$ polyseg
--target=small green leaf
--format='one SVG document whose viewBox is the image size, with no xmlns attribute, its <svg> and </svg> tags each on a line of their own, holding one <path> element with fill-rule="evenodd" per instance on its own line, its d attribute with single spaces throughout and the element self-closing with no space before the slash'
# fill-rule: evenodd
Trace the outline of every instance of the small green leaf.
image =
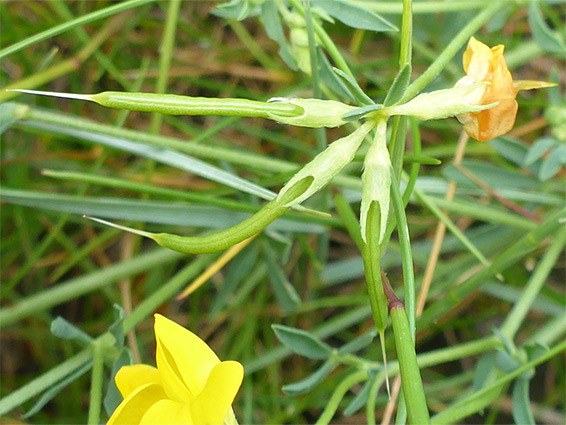
<svg viewBox="0 0 566 425">
<path fill-rule="evenodd" d="M 251 10 L 250 7 L 249 0 L 232 0 L 232 1 L 224 3 L 216 7 L 212 12 L 215 15 L 227 19 L 234 19 L 240 21 L 244 19 L 249 15 Z"/>
<path fill-rule="evenodd" d="M 544 159 L 541 165 L 538 176 L 540 180 L 544 181 L 548 180 L 552 177 L 559 172 L 563 164 L 562 151 L 559 147 L 551 151 L 546 159 Z"/>
<path fill-rule="evenodd" d="M 525 161 L 525 157 L 528 151 L 528 147 L 521 143 L 512 139 L 505 137 L 498 137 L 493 139 L 488 142 L 502 157 L 514 163 L 519 166 L 523 165 Z"/>
<path fill-rule="evenodd" d="M 267 242 L 263 244 L 264 252 L 264 257 L 270 270 L 268 275 L 270 284 L 277 300 L 284 312 L 288 314 L 296 311 L 297 308 L 301 301 L 300 297 L 296 290 L 287 278 L 281 267 L 276 260 L 276 255 L 272 247 Z"/>
<path fill-rule="evenodd" d="M 120 354 L 113 363 L 111 374 L 110 378 L 108 382 L 108 387 L 103 402 L 106 413 L 110 416 L 121 402 L 123 398 L 116 385 L 115 381 L 115 377 L 120 368 L 124 366 L 132 365 L 134 362 L 133 356 L 131 352 L 128 348 L 123 348 L 120 353 Z"/>
<path fill-rule="evenodd" d="M 529 395 L 529 385 L 530 381 L 526 379 L 517 379 L 514 384 L 512 394 L 512 414 L 515 424 L 520 425 L 534 425 L 535 423 L 534 417 L 531 410 Z"/>
<path fill-rule="evenodd" d="M 364 348 L 373 342 L 378 332 L 376 328 L 372 328 L 371 330 L 349 342 L 338 349 L 339 354 L 349 353 L 353 353 L 358 351 Z"/>
<path fill-rule="evenodd" d="M 368 380 L 344 410 L 343 414 L 347 417 L 355 413 L 359 410 L 365 405 L 367 404 L 369 393 L 371 386 L 371 380 Z"/>
<path fill-rule="evenodd" d="M 273 324 L 272 328 L 280 342 L 292 351 L 307 358 L 321 360 L 328 359 L 332 353 L 332 348 L 327 344 L 316 337 L 303 330 L 282 325 Z"/>
<path fill-rule="evenodd" d="M 122 347 L 124 340 L 125 335 L 124 334 L 122 325 L 125 318 L 125 312 L 123 308 L 118 304 L 114 304 L 114 322 L 110 325 L 109 329 L 110 333 L 114 336 L 116 343 L 116 347 Z"/>
<path fill-rule="evenodd" d="M 501 349 L 497 349 L 496 365 L 498 369 L 506 373 L 509 373 L 521 366 L 521 362 L 517 359 L 507 352 Z"/>
<path fill-rule="evenodd" d="M 92 337 L 62 317 L 58 317 L 52 321 L 51 326 L 51 333 L 56 336 L 62 339 L 73 340 L 77 340 L 83 345 L 89 345 L 93 341 Z"/>
<path fill-rule="evenodd" d="M 539 46 L 544 50 L 548 52 L 557 52 L 561 53 L 566 52 L 566 47 L 563 41 L 558 34 L 551 30 L 545 21 L 541 11 L 535 1 L 530 1 L 529 8 L 528 19 L 534 39 Z"/>
<path fill-rule="evenodd" d="M 320 77 L 324 84 L 338 95 L 343 99 L 347 99 L 349 102 L 353 102 L 357 101 L 346 85 L 333 71 L 330 63 L 326 56 L 323 52 L 322 49 L 318 48 L 317 51 L 319 70 Z"/>
<path fill-rule="evenodd" d="M 479 391 L 482 388 L 488 384 L 488 377 L 493 376 L 492 372 L 495 366 L 497 354 L 495 352 L 491 352 L 481 357 L 476 366 L 474 373 L 473 382 L 472 384 L 473 392 Z"/>
<path fill-rule="evenodd" d="M 373 104 L 374 105 L 369 105 L 361 107 L 349 112 L 345 113 L 341 118 L 345 121 L 355 121 L 360 119 L 372 112 L 377 111 L 383 108 L 383 105 Z"/>
<path fill-rule="evenodd" d="M 541 137 L 533 143 L 524 159 L 524 165 L 527 166 L 532 164 L 542 157 L 547 151 L 557 144 L 556 140 L 551 137 Z"/>
<path fill-rule="evenodd" d="M 378 32 L 385 31 L 398 31 L 398 28 L 383 18 L 372 11 L 367 9 L 360 5 L 350 3 L 340 0 L 312 0 L 313 6 L 317 6 L 323 9 L 331 16 L 349 26 L 355 28 Z"/>
<path fill-rule="evenodd" d="M 282 391 L 289 395 L 296 395 L 303 394 L 309 392 L 325 379 L 328 374 L 333 370 L 335 366 L 334 362 L 330 361 L 326 361 L 322 366 L 313 373 L 306 378 L 302 380 L 289 384 L 283 386 Z"/>
<path fill-rule="evenodd" d="M 356 99 L 360 105 L 373 105 L 375 102 L 365 94 L 356 81 L 351 78 L 351 77 L 341 70 L 337 68 L 333 67 L 334 72 L 344 83 L 352 94 Z"/>
<path fill-rule="evenodd" d="M 402 97 L 410 81 L 412 66 L 411 68 L 411 64 L 407 63 L 400 70 L 389 89 L 384 102 L 384 106 L 390 106 L 398 102 Z"/>
<path fill-rule="evenodd" d="M 285 63 L 293 70 L 297 70 L 297 65 L 288 43 L 285 37 L 281 23 L 281 20 L 278 12 L 276 3 L 273 1 L 266 1 L 261 4 L 261 10 L 262 22 L 267 35 L 271 39 L 278 43 L 279 47 L 279 54 Z"/>
</svg>

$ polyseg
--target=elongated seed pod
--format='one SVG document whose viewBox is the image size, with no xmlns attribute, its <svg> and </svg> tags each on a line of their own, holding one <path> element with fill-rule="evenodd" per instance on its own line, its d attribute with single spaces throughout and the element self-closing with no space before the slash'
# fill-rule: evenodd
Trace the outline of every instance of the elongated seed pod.
<svg viewBox="0 0 566 425">
<path fill-rule="evenodd" d="M 134 93 L 109 91 L 91 95 L 27 90 L 15 90 L 26 93 L 91 101 L 106 107 L 146 112 L 155 112 L 172 115 L 213 115 L 266 118 L 286 124 L 311 128 L 332 127 L 340 126 L 346 123 L 342 118 L 344 114 L 350 112 L 356 108 L 337 101 L 316 99 L 300 99 L 274 98 L 267 102 L 235 98 L 217 98 L 195 97 L 167 94 L 146 93 L 132 92 Z"/>
<path fill-rule="evenodd" d="M 381 220 L 380 208 L 378 202 L 374 201 L 370 204 L 367 216 L 366 235 L 366 240 L 363 244 L 362 254 L 370 304 L 375 325 L 377 330 L 381 333 L 387 328 L 388 306 L 381 279 L 381 273 L 380 260 L 381 256 L 380 237 L 380 226 Z"/>
<path fill-rule="evenodd" d="M 292 187 L 282 199 L 276 198 L 267 204 L 259 211 L 249 218 L 230 228 L 205 236 L 188 237 L 164 233 L 153 233 L 134 229 L 114 224 L 104 220 L 93 218 L 93 220 L 152 239 L 161 246 L 181 253 L 190 254 L 212 253 L 224 250 L 252 236 L 261 231 L 277 218 L 290 209 L 284 202 L 292 201 L 293 198 L 301 195 L 312 183 L 312 178 L 305 178 Z"/>
</svg>

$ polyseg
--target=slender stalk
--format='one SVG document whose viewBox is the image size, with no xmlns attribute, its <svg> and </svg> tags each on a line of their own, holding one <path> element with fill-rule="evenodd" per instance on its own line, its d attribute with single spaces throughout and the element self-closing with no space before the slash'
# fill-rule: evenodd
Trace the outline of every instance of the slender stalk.
<svg viewBox="0 0 566 425">
<path fill-rule="evenodd" d="M 105 345 L 99 340 L 95 340 L 92 345 L 93 366 L 92 369 L 90 395 L 90 399 L 88 413 L 88 419 L 87 423 L 90 425 L 97 425 L 100 421 L 100 414 L 102 403 L 102 394 L 104 359 Z"/>
<path fill-rule="evenodd" d="M 337 385 L 321 415 L 315 423 L 317 425 L 328 425 L 338 408 L 339 404 L 347 392 L 355 385 L 367 379 L 367 371 L 357 371 L 348 376 Z"/>
</svg>

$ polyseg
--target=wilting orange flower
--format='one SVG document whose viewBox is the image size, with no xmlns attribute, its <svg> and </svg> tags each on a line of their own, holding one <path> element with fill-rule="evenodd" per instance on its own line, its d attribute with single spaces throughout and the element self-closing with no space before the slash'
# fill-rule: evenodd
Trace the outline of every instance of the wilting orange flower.
<svg viewBox="0 0 566 425">
<path fill-rule="evenodd" d="M 554 84 L 535 81 L 514 81 L 503 56 L 504 46 L 500 45 L 491 48 L 472 37 L 469 42 L 467 49 L 463 56 L 463 66 L 467 75 L 456 83 L 457 87 L 483 83 L 487 84 L 475 88 L 468 96 L 474 99 L 481 98 L 481 105 L 487 105 L 499 102 L 495 107 L 477 112 L 464 113 L 457 116 L 468 135 L 479 141 L 486 141 L 504 134 L 511 130 L 514 124 L 518 107 L 516 97 L 518 91 L 552 86 Z"/>
</svg>

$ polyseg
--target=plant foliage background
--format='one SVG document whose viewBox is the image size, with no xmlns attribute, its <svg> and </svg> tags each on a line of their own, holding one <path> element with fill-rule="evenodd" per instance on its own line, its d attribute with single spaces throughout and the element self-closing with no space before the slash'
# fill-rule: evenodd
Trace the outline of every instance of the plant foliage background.
<svg viewBox="0 0 566 425">
<path fill-rule="evenodd" d="M 24 95 L 2 89 L 0 95 L 1 166 L 1 387 L 0 416 L 32 423 L 85 423 L 91 400 L 91 344 L 100 334 L 115 336 L 106 353 L 102 385 L 107 412 L 120 400 L 111 379 L 120 364 L 154 359 L 152 315 L 156 311 L 182 324 L 208 342 L 222 359 L 238 359 L 247 372 L 233 409 L 241 423 L 371 423 L 382 419 L 388 399 L 380 380 L 381 352 L 373 328 L 360 253 L 335 205 L 337 192 L 359 213 L 361 157 L 305 206 L 333 214 L 329 217 L 289 212 L 223 264 L 221 254 L 186 256 L 160 248 L 151 241 L 85 220 L 83 213 L 148 230 L 191 235 L 231 226 L 262 206 L 260 186 L 275 191 L 329 142 L 347 134 L 343 128 L 321 131 L 283 125 L 259 118 L 170 116 L 106 109 L 92 103 Z M 468 141 L 463 160 L 453 163 L 462 127 L 455 119 L 408 123 L 405 170 L 422 161 L 415 188 L 406 210 L 418 292 L 424 279 L 439 223 L 448 223 L 435 267 L 428 299 L 441 314 L 423 319 L 417 333 L 417 347 L 430 413 L 441 412 L 475 390 L 482 396 L 466 423 L 564 423 L 564 350 L 516 377 L 514 371 L 561 343 L 565 334 L 564 227 L 545 233 L 545 223 L 564 206 L 564 166 L 566 162 L 565 11 L 563 2 L 479 1 L 414 2 L 412 80 L 422 74 L 473 19 L 491 7 L 493 11 L 472 35 L 489 45 L 506 44 L 506 60 L 516 79 L 555 81 L 560 86 L 519 96 L 519 115 L 513 132 L 486 143 Z M 382 104 L 399 69 L 402 2 L 311 1 L 318 65 L 312 78 L 306 22 L 297 14 L 303 2 L 238 0 L 225 4 L 182 1 L 176 11 L 170 2 L 134 1 L 117 4 L 105 1 L 0 2 L 2 86 L 87 94 L 110 90 L 156 92 L 211 97 L 239 97 L 264 101 L 275 96 L 312 97 L 314 93 L 354 104 L 344 83 L 330 68 L 347 64 L 360 87 L 372 99 Z M 381 265 L 400 294 L 402 285 L 401 249 L 395 231 Z M 461 48 L 426 90 L 451 87 L 462 75 Z M 179 301 L 175 296 L 201 276 L 200 287 Z M 392 335 L 387 334 L 386 347 L 393 369 L 395 356 Z M 508 381 L 482 394 L 495 379 L 507 376 Z M 514 304 L 521 304 L 527 317 L 510 314 Z M 456 188 L 453 199 L 445 198 L 450 184 Z M 215 263 L 219 269 L 201 277 Z M 487 274 L 478 257 L 491 267 Z M 536 235 L 526 245 L 524 235 Z M 77 22 L 85 14 L 94 19 Z"/>
</svg>

